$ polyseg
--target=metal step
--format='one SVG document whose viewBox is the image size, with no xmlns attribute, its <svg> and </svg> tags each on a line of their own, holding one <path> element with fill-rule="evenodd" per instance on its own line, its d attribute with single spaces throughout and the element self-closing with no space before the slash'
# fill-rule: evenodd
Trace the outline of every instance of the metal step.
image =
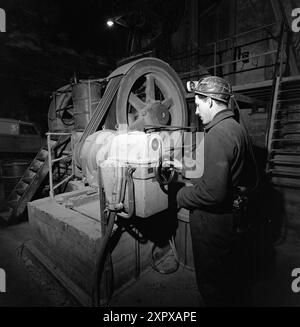
<svg viewBox="0 0 300 327">
<path fill-rule="evenodd" d="M 36 172 L 41 168 L 44 163 L 44 161 L 36 160 L 34 160 L 30 165 L 29 169 L 34 172 Z"/>
<path fill-rule="evenodd" d="M 300 109 L 292 109 L 286 108 L 288 109 L 278 109 L 276 113 L 284 114 L 295 113 L 300 113 Z"/>
<path fill-rule="evenodd" d="M 293 156 L 300 156 L 300 150 L 299 152 L 295 151 L 286 150 L 280 149 L 275 149 L 271 152 L 275 155 L 282 155 L 286 156 L 284 155 Z"/>
<path fill-rule="evenodd" d="M 273 156 L 272 160 L 284 161 L 296 163 L 300 163 L 300 156 L 298 155 L 292 155 L 282 154 L 278 154 L 274 153 Z"/>
<path fill-rule="evenodd" d="M 5 204 L 5 207 L 13 209 L 15 209 L 17 205 L 18 201 L 16 200 L 9 200 L 11 201 L 7 201 Z"/>
<path fill-rule="evenodd" d="M 271 182 L 274 186 L 285 187 L 291 188 L 300 189 L 300 180 L 295 179 L 286 177 L 279 177 L 275 176 L 277 177 L 272 177 Z"/>
<path fill-rule="evenodd" d="M 278 99 L 278 103 L 289 103 L 287 102 L 292 103 L 299 103 L 300 99 L 299 97 L 296 98 L 292 97 L 288 99 Z"/>
<path fill-rule="evenodd" d="M 269 169 L 268 173 L 269 173 L 273 176 L 283 176 L 294 177 L 298 179 L 299 178 L 300 180 L 300 171 L 296 173 L 291 171 L 287 171 L 274 169 Z"/>
<path fill-rule="evenodd" d="M 284 121 L 284 123 L 285 125 L 290 124 L 300 124 L 300 120 L 288 120 Z"/>
<path fill-rule="evenodd" d="M 15 192 L 20 196 L 22 196 L 26 190 L 26 188 L 17 188 L 19 189 L 15 189 Z"/>
<path fill-rule="evenodd" d="M 278 91 L 278 92 L 282 94 L 282 93 L 291 92 L 296 92 L 300 93 L 300 88 L 283 88 Z"/>
<path fill-rule="evenodd" d="M 23 174 L 22 181 L 23 181 L 28 184 L 32 184 L 31 183 L 36 175 L 36 173 L 31 171 L 28 169 L 24 175 Z"/>
<path fill-rule="evenodd" d="M 289 139 L 290 138 L 292 138 L 291 135 L 295 135 L 296 136 L 300 135 L 300 130 L 293 130 L 279 129 L 275 129 L 274 128 L 273 133 L 280 133 L 280 134 L 284 139 L 284 136 L 290 135 Z M 298 140 L 298 138 L 295 139 Z"/>
<path fill-rule="evenodd" d="M 287 135 L 291 134 L 298 135 L 300 134 L 300 130 L 292 130 L 286 129 L 282 129 L 280 130 L 276 130 L 279 131 L 283 134 L 281 135 Z"/>
<path fill-rule="evenodd" d="M 293 124 L 300 124 L 300 120 L 290 119 L 291 120 L 284 118 L 284 119 L 282 118 L 280 119 L 275 119 L 274 121 L 274 125 L 276 122 L 276 124 L 280 123 L 283 126 Z"/>
<path fill-rule="evenodd" d="M 23 213 L 27 206 L 27 204 L 32 198 L 40 185 L 48 173 L 49 169 L 48 164 L 48 151 L 43 147 L 42 147 L 17 184 L 9 196 L 4 206 L 8 209 L 3 213 L 0 212 L 0 217 L 7 222 L 14 221 Z M 51 142 L 53 147 L 57 142 Z"/>
<path fill-rule="evenodd" d="M 274 165 L 287 166 L 292 166 L 297 167 L 299 166 L 300 168 L 300 160 L 299 162 L 291 161 L 285 161 L 276 159 L 272 159 L 268 161 L 272 162 Z"/>
<path fill-rule="evenodd" d="M 288 142 L 292 142 L 299 143 L 300 141 L 300 137 L 299 139 L 287 138 L 276 138 L 271 140 L 273 141 L 271 142 L 283 142 L 281 141 Z"/>
<path fill-rule="evenodd" d="M 9 201 L 16 201 L 18 202 L 20 200 L 21 196 L 16 192 L 12 192 L 9 197 L 8 200 Z"/>
<path fill-rule="evenodd" d="M 35 159 L 39 160 L 40 161 L 45 161 L 48 157 L 48 151 L 43 149 L 41 149 Z"/>
</svg>

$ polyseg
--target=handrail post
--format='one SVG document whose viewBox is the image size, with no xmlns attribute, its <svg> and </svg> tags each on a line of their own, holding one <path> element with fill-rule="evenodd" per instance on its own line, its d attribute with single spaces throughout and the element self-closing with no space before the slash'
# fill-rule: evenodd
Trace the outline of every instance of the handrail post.
<svg viewBox="0 0 300 327">
<path fill-rule="evenodd" d="M 285 27 L 284 22 L 282 22 L 280 36 L 280 44 L 278 45 L 278 49 L 276 59 L 277 63 L 279 59 L 279 68 L 276 64 L 275 68 L 275 72 L 274 75 L 275 79 L 274 90 L 272 94 L 272 103 L 271 112 L 269 118 L 269 125 L 267 133 L 267 152 L 268 158 L 266 166 L 266 171 L 268 172 L 270 164 L 270 160 L 272 151 L 272 140 L 274 131 L 274 127 L 275 121 L 278 102 L 279 89 L 282 76 L 283 57 L 284 49 L 284 45 Z"/>
<path fill-rule="evenodd" d="M 269 155 L 271 151 L 272 137 L 273 137 L 274 125 L 275 118 L 277 105 L 277 100 L 279 89 L 280 80 L 280 76 L 277 76 L 276 78 L 274 95 L 271 112 L 270 126 L 269 130 L 267 146 L 268 153 Z"/>
<path fill-rule="evenodd" d="M 214 42 L 214 74 L 216 77 L 217 73 L 217 42 Z"/>
<path fill-rule="evenodd" d="M 243 61 L 244 59 L 242 58 L 238 60 L 233 60 L 223 63 L 217 63 L 218 61 L 217 54 L 228 51 L 227 48 L 223 50 L 221 43 L 225 41 L 230 41 L 232 45 L 233 52 L 235 53 L 238 42 L 238 38 L 261 30 L 265 30 L 268 34 L 268 28 L 272 28 L 278 24 L 278 20 L 276 22 L 253 28 L 253 29 L 240 33 L 235 34 L 225 38 L 205 44 L 204 47 L 209 47 L 209 53 L 201 53 L 199 45 L 196 49 L 197 49 L 198 58 L 203 57 L 209 56 L 213 56 L 213 63 L 209 66 L 204 66 L 208 70 L 213 70 L 214 75 L 216 75 L 219 67 L 227 66 L 229 63 L 236 67 L 236 63 Z M 181 67 L 187 70 L 184 72 L 180 72 L 178 76 L 190 76 L 192 79 L 192 73 L 199 74 L 199 70 L 193 70 L 193 66 L 194 62 L 190 59 L 195 53 L 190 53 L 189 55 L 185 55 L 175 56 L 175 60 L 179 60 L 183 63 L 184 61 L 190 67 L 184 67 L 187 66 L 182 64 Z M 277 51 L 267 51 L 254 56 L 250 56 L 249 59 L 266 56 L 274 53 Z M 261 39 L 252 42 L 251 45 L 262 41 Z M 259 66 L 259 68 L 253 68 L 256 69 L 260 69 L 266 66 Z M 235 72 L 236 73 L 242 73 L 244 70 Z M 198 64 L 201 64 L 198 59 Z M 242 44 L 238 46 L 244 46 Z M 266 67 L 271 67 L 267 65 Z M 174 57 L 171 58 L 174 60 Z M 187 61 L 190 60 L 190 62 Z"/>
<path fill-rule="evenodd" d="M 50 192 L 50 198 L 52 199 L 54 198 L 53 183 L 52 167 L 52 163 L 51 142 L 51 134 L 49 133 L 47 133 L 47 140 L 48 156 L 49 174 L 49 183 L 50 189 L 49 194 Z"/>
<path fill-rule="evenodd" d="M 74 151 L 74 138 L 72 134 L 71 136 L 71 143 L 72 159 L 72 166 L 71 164 L 72 168 L 71 166 L 72 170 L 72 175 L 75 176 L 75 166 Z"/>
<path fill-rule="evenodd" d="M 46 132 L 47 138 L 48 157 L 49 175 L 49 185 L 50 189 L 49 191 L 49 195 L 51 199 L 54 199 L 54 191 L 57 187 L 70 180 L 75 175 L 74 154 L 74 143 L 72 137 L 72 133 L 54 133 L 48 132 L 47 134 Z M 72 163 L 72 174 L 68 177 L 64 179 L 60 182 L 57 185 L 53 186 L 53 181 L 52 164 L 68 157 L 69 156 L 63 156 L 59 158 L 55 159 L 52 160 L 51 135 L 61 136 L 66 135 L 71 135 L 71 149 L 72 153 L 71 157 Z"/>
</svg>

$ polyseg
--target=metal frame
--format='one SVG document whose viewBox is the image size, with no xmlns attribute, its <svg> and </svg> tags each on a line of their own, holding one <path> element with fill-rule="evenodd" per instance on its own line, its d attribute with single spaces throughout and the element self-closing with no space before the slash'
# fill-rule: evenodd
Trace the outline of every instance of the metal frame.
<svg viewBox="0 0 300 327">
<path fill-rule="evenodd" d="M 73 138 L 71 137 L 71 154 L 60 157 L 61 158 L 52 159 L 52 157 L 51 136 L 68 136 L 72 136 L 72 133 L 65 133 L 61 132 L 61 133 L 48 132 L 47 134 L 46 132 L 47 138 L 48 157 L 49 175 L 49 187 L 50 185 L 49 195 L 51 199 L 54 199 L 54 190 L 66 182 L 72 179 L 75 175 L 74 150 L 73 152 L 74 148 Z M 71 175 L 64 179 L 54 186 L 53 185 L 53 178 L 52 167 L 53 163 L 72 157 L 72 163 L 71 165 L 72 169 L 72 173 Z"/>
<path fill-rule="evenodd" d="M 279 101 L 278 99 L 280 90 L 280 85 L 282 77 L 284 49 L 285 41 L 285 27 L 284 22 L 282 22 L 280 36 L 280 45 L 279 43 L 276 59 L 277 63 L 276 68 L 274 74 L 274 83 L 273 81 L 274 87 L 272 97 L 272 102 L 271 111 L 269 117 L 269 123 L 268 130 L 266 136 L 266 144 L 268 156 L 266 167 L 266 171 L 268 174 L 270 167 L 270 161 L 272 154 L 273 146 L 272 148 L 273 143 L 278 141 L 278 139 L 274 138 L 274 134 L 277 109 Z"/>
<path fill-rule="evenodd" d="M 244 60 L 242 58 L 235 60 L 228 61 L 223 63 L 217 63 L 217 59 L 218 53 L 231 50 L 237 48 L 236 41 L 237 39 L 242 36 L 271 27 L 278 25 L 277 20 L 276 22 L 258 27 L 244 32 L 235 34 L 229 37 L 206 44 L 203 48 L 208 47 L 212 47 L 213 65 L 204 67 L 208 70 L 212 69 L 215 76 L 217 73 L 217 67 L 220 67 L 235 64 Z M 186 72 L 179 73 L 180 78 L 184 78 L 199 74 L 199 70 L 190 70 Z M 278 51 L 276 50 L 272 51 L 266 51 L 259 54 L 252 55 L 249 59 L 257 58 L 275 54 Z M 188 57 L 197 56 L 201 55 L 199 49 L 193 51 L 192 55 L 185 56 L 181 56 L 178 58 L 174 57 L 173 60 L 175 61 L 179 59 L 183 61 L 188 59 Z M 224 50 L 219 50 L 220 46 L 219 45 L 225 41 L 231 41 L 232 45 Z M 255 44 L 267 39 L 258 39 L 259 40 L 249 42 Z M 244 72 L 244 70 L 234 71 L 235 74 Z M 260 69 L 266 66 L 260 66 L 252 69 Z M 238 47 L 246 46 L 247 44 L 240 44 Z M 275 66 L 276 63 L 273 64 L 268 66 Z M 206 55 L 207 56 L 211 55 L 208 52 Z M 229 75 L 228 73 L 224 75 Z"/>
</svg>

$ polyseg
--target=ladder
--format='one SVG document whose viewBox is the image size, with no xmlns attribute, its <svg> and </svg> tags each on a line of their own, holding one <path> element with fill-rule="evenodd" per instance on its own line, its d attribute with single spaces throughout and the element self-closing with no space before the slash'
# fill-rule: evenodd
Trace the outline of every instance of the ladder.
<svg viewBox="0 0 300 327">
<path fill-rule="evenodd" d="M 266 167 L 266 172 L 270 178 L 273 185 L 287 187 L 300 188 L 300 96 L 296 95 L 300 93 L 300 83 L 297 81 L 282 82 L 282 72 L 284 49 L 285 40 L 284 25 L 282 25 L 280 47 L 279 45 L 277 58 L 279 62 L 275 71 L 274 78 L 270 117 L 269 122 L 269 130 L 267 136 L 267 145 L 268 155 Z"/>
<path fill-rule="evenodd" d="M 24 212 L 27 206 L 27 203 L 32 200 L 32 199 L 38 190 L 40 186 L 49 172 L 48 155 L 49 157 L 47 143 L 41 147 L 41 148 L 35 157 L 27 168 L 23 175 L 15 186 L 10 194 L 7 199 L 5 204 L 4 211 L 0 211 L 0 219 L 6 224 L 10 224 L 19 221 L 21 216 Z M 51 140 L 51 152 L 56 150 L 60 146 L 69 141 L 65 138 L 61 138 L 61 137 L 56 140 Z"/>
</svg>

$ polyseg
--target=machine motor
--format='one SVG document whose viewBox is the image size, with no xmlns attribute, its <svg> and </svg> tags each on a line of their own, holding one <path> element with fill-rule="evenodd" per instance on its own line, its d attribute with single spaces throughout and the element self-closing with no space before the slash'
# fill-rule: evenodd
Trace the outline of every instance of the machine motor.
<svg viewBox="0 0 300 327">
<path fill-rule="evenodd" d="M 167 194 L 163 192 L 155 176 L 156 170 L 161 160 L 163 149 L 163 144 L 160 135 L 156 133 L 147 133 L 139 131 L 117 131 L 103 130 L 92 135 L 87 139 L 81 157 L 83 165 L 82 169 L 87 173 L 86 177 L 89 184 L 95 186 L 95 182 L 99 171 L 101 175 L 101 179 L 104 189 L 107 203 L 107 207 L 111 210 L 122 212 L 130 212 L 130 202 L 133 202 L 136 216 L 145 218 L 162 211 L 168 208 L 168 198 Z M 132 188 L 130 185 L 132 179 Z M 128 217 L 125 213 L 124 217 Z"/>
</svg>

